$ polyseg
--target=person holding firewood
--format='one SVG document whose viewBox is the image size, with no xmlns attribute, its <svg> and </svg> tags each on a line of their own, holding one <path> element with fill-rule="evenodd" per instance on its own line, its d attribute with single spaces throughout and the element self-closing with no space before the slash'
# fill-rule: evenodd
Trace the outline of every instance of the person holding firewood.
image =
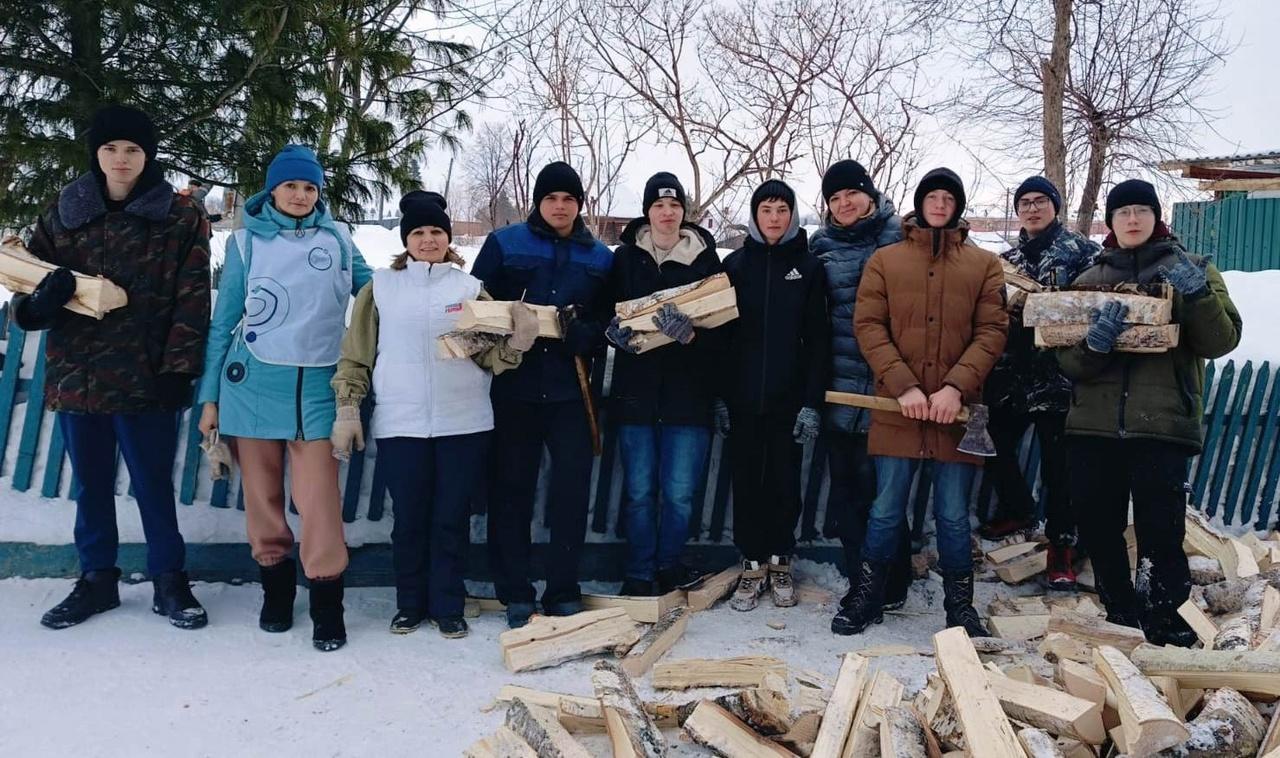
<svg viewBox="0 0 1280 758">
<path fill-rule="evenodd" d="M 1205 359 L 1220 357 L 1237 347 L 1243 324 L 1218 270 L 1205 258 L 1190 255 L 1162 221 L 1162 206 L 1151 183 L 1130 179 L 1113 186 L 1106 199 L 1106 222 L 1111 232 L 1096 263 L 1074 279 L 1071 286 L 1114 289 L 1119 285 L 1149 285 L 1167 281 L 1173 288 L 1172 320 L 1180 327 L 1176 346 L 1164 352 L 1133 353 L 1117 350 L 1117 340 L 1126 327 L 1127 306 L 1120 297 L 1107 302 L 1095 312 L 1084 341 L 1055 351 L 1063 373 L 1074 382 L 1066 429 L 1072 502 L 1077 510 L 1080 535 L 1091 561 L 1098 590 L 1111 622 L 1143 629 L 1151 643 L 1190 646 L 1197 638 L 1177 611 L 1190 594 L 1190 575 L 1184 547 L 1188 459 L 1201 450 Z M 1139 567 L 1130 566 L 1124 534 L 1131 506 L 1138 545 Z M 1130 573 L 1136 567 L 1139 581 L 1136 587 Z"/>
<path fill-rule="evenodd" d="M 615 317 L 605 335 L 616 348 L 611 389 L 611 409 L 618 424 L 618 439 L 624 476 L 624 515 L 628 547 L 622 595 L 650 596 L 694 585 L 700 576 L 681 561 L 698 482 L 704 477 L 710 443 L 718 345 L 716 330 L 698 329 L 676 305 L 662 305 L 653 319 L 660 332 L 675 341 L 639 355 L 632 332 Z M 709 231 L 686 219 L 685 190 L 675 175 L 660 171 L 646 181 L 642 204 L 643 215 L 631 221 L 622 233 L 610 279 L 610 292 L 614 303 L 646 296 L 660 290 L 697 282 L 724 270 Z"/>
<path fill-rule="evenodd" d="M 152 610 L 180 629 L 196 629 L 207 625 L 207 614 L 191 592 L 185 568 L 186 547 L 178 525 L 171 473 L 177 444 L 179 411 L 190 405 L 193 382 L 201 370 L 209 324 L 209 221 L 191 198 L 176 194 L 156 160 L 157 140 L 150 116 L 132 107 L 111 104 L 95 113 L 87 133 L 89 170 L 64 188 L 37 220 L 29 244 L 31 254 L 57 267 L 28 295 L 15 295 L 11 308 L 17 325 L 26 330 L 47 330 L 44 402 L 56 415 L 77 481 L 75 539 L 81 574 L 69 596 L 42 616 L 41 624 L 54 630 L 70 627 L 120 605 L 115 483 L 118 449 L 127 467 L 147 542 L 147 569 L 154 586 Z M 128 304 L 97 319 L 66 310 L 77 287 L 74 273 L 107 278 L 127 291 Z"/>
<path fill-rule="evenodd" d="M 586 197 L 579 174 L 565 162 L 551 162 L 539 172 L 533 188 L 534 207 L 526 221 L 491 232 L 478 254 L 472 273 L 496 300 L 555 306 L 558 310 L 562 340 L 539 338 L 517 367 L 494 378 L 491 391 L 495 424 L 487 531 L 490 563 L 498 599 L 506 604 L 508 625 L 522 627 L 534 612 L 535 591 L 531 581 L 531 527 L 538 474 L 544 446 L 550 451 L 551 467 L 547 504 L 550 535 L 545 562 L 547 582 L 541 598 L 543 614 L 569 616 L 583 609 L 577 569 L 584 542 L 593 462 L 594 402 L 588 383 L 592 358 L 603 348 L 603 334 L 611 316 L 607 283 L 613 253 L 590 233 L 580 214 Z"/>
<path fill-rule="evenodd" d="M 377 455 L 393 505 L 392 556 L 398 609 L 390 624 L 391 633 L 410 634 L 428 619 L 447 638 L 464 637 L 469 630 L 463 616 L 465 559 L 469 542 L 470 504 L 489 450 L 493 416 L 489 395 L 491 375 L 518 365 L 538 334 L 537 315 L 524 303 L 512 304 L 513 333 L 469 359 L 443 358 L 437 350 L 437 338 L 453 329 L 465 300 L 486 299 L 479 280 L 463 271 L 464 261 L 452 246 L 452 227 L 442 195 L 416 189 L 401 199 L 400 237 L 405 247 L 388 268 L 375 272 L 371 283 L 356 297 L 336 373 L 331 381 L 341 415 L 330 436 L 335 455 L 344 458 L 364 446 L 364 427 L 358 411 L 365 397 L 374 392 L 371 433 L 377 440 Z"/>
</svg>

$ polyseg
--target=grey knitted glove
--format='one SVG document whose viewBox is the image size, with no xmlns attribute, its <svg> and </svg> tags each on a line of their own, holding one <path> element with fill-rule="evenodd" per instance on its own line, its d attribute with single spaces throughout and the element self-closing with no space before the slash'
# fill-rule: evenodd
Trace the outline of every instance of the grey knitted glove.
<svg viewBox="0 0 1280 758">
<path fill-rule="evenodd" d="M 1128 312 L 1128 306 L 1117 300 L 1106 301 L 1101 308 L 1092 309 L 1091 317 L 1091 325 L 1086 335 L 1086 343 L 1091 350 L 1098 353 L 1107 353 L 1111 352 L 1119 335 L 1125 328 L 1124 320 Z"/>
<path fill-rule="evenodd" d="M 679 311 L 677 307 L 669 302 L 659 308 L 657 312 L 652 318 L 653 322 L 664 335 L 682 344 L 688 344 L 694 339 L 694 329 L 690 317 Z"/>
<path fill-rule="evenodd" d="M 1160 266 L 1158 270 L 1160 275 L 1181 294 L 1188 299 L 1194 299 L 1208 293 L 1208 283 L 1206 269 L 1209 262 L 1209 257 L 1202 258 L 1198 264 L 1192 261 L 1184 250 L 1177 249 L 1178 262 L 1171 268 Z"/>
<path fill-rule="evenodd" d="M 793 437 L 798 444 L 805 444 L 811 442 L 818 437 L 820 426 L 820 414 L 813 408 L 806 407 L 799 410 L 793 430 Z"/>
<path fill-rule="evenodd" d="M 618 349 L 630 354 L 634 354 L 639 351 L 639 347 L 630 343 L 634 330 L 630 327 L 624 327 L 620 326 L 620 319 L 615 316 L 605 331 L 606 338 Z"/>
</svg>

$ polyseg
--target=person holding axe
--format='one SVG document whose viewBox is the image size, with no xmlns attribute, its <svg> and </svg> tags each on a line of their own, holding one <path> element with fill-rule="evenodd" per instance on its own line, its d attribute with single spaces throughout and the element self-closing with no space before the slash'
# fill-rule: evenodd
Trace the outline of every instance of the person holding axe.
<svg viewBox="0 0 1280 758">
<path fill-rule="evenodd" d="M 989 636 L 974 608 L 969 495 L 979 458 L 960 450 L 963 429 L 955 423 L 966 403 L 976 403 L 982 397 L 982 384 L 1005 346 L 1008 321 L 1004 306 L 1003 274 L 997 257 L 967 241 L 968 225 L 962 218 L 966 194 L 960 178 L 946 167 L 928 171 L 914 193 L 915 210 L 903 220 L 904 241 L 877 250 L 867 264 L 859 287 L 854 318 L 856 338 L 875 375 L 877 395 L 896 400 L 900 411 L 873 411 L 868 449 L 875 461 L 877 485 L 851 601 L 840 610 L 842 631 L 853 635 L 882 620 L 882 606 L 890 564 L 899 549 L 912 482 L 922 460 L 933 460 L 933 502 L 947 626 L 962 626 L 970 636 Z"/>
<path fill-rule="evenodd" d="M 552 459 L 547 503 L 550 538 L 545 562 L 547 583 L 540 602 L 546 615 L 570 615 L 582 610 L 577 568 L 585 536 L 593 456 L 599 437 L 592 394 L 586 379 L 612 313 L 607 284 L 613 253 L 593 237 L 580 216 L 585 194 L 578 172 L 564 162 L 552 162 L 540 171 L 534 183 L 532 210 L 527 221 L 496 230 L 485 240 L 471 272 L 496 300 L 555 306 L 558 310 L 562 340 L 539 338 L 524 355 L 521 365 L 494 378 L 491 391 L 495 423 L 487 533 L 490 564 L 498 598 L 507 605 L 507 623 L 513 628 L 525 625 L 535 609 L 535 592 L 530 580 L 531 524 L 542 449 L 546 446 Z"/>
<path fill-rule="evenodd" d="M 377 457 L 393 504 L 392 555 L 398 609 L 391 622 L 390 632 L 407 635 L 429 619 L 445 638 L 461 638 L 469 632 L 462 611 L 466 594 L 463 578 L 469 539 L 470 507 L 490 446 L 493 417 L 489 394 L 492 375 L 518 365 L 538 334 L 537 315 L 524 302 L 511 305 L 514 332 L 468 360 L 440 356 L 436 339 L 454 328 L 465 300 L 488 299 L 477 279 L 463 271 L 464 261 L 452 245 L 452 226 L 442 195 L 416 189 L 400 199 L 400 235 L 405 248 L 386 269 L 377 271 L 355 300 L 336 373 L 331 381 L 340 413 L 330 437 L 336 457 L 349 458 L 352 448 L 364 448 L 364 430 L 359 407 L 372 389 L 374 398 L 370 433 L 377 439 Z"/>
<path fill-rule="evenodd" d="M 697 484 L 704 476 L 710 442 L 719 330 L 696 329 L 690 317 L 668 302 L 652 318 L 657 329 L 675 342 L 640 354 L 631 330 L 615 317 L 605 335 L 616 348 L 611 389 L 612 412 L 618 423 L 618 438 L 624 475 L 624 514 L 628 547 L 622 595 L 651 596 L 694 585 L 700 576 L 681 561 L 689 530 Z M 686 219 L 685 190 L 675 175 L 659 171 L 646 182 L 642 203 L 643 215 L 631 221 L 621 234 L 621 245 L 615 250 L 610 289 L 614 303 L 644 297 L 662 289 L 695 283 L 724 270 L 711 233 Z"/>
<path fill-rule="evenodd" d="M 1118 183 L 1106 196 L 1106 223 L 1111 230 L 1096 263 L 1073 280 L 1072 287 L 1115 289 L 1119 285 L 1150 285 L 1167 281 L 1173 288 L 1172 318 L 1179 326 L 1178 344 L 1165 352 L 1134 353 L 1117 350 L 1117 340 L 1126 327 L 1127 305 L 1119 298 L 1106 302 L 1094 315 L 1084 341 L 1055 351 L 1064 374 L 1074 382 L 1073 399 L 1066 421 L 1071 498 L 1078 511 L 1080 536 L 1091 560 L 1098 591 L 1111 622 L 1144 629 L 1149 642 L 1189 647 L 1197 638 L 1176 610 L 1189 596 L 1191 582 L 1184 544 L 1188 459 L 1201 450 L 1205 359 L 1223 356 L 1237 347 L 1243 324 L 1218 270 L 1205 258 L 1190 255 L 1162 221 L 1160 202 L 1153 186 L 1139 179 Z M 1146 597 L 1141 597 L 1131 578 L 1125 534 L 1131 504 L 1138 545 L 1139 573 Z"/>
</svg>

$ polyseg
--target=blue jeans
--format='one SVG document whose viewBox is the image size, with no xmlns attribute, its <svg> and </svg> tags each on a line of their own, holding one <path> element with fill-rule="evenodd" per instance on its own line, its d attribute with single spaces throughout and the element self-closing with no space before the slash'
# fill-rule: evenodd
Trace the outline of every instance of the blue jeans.
<svg viewBox="0 0 1280 758">
<path fill-rule="evenodd" d="M 624 478 L 624 512 L 628 551 L 625 573 L 627 578 L 652 581 L 657 570 L 678 565 L 688 535 L 694 496 L 699 479 L 705 475 L 705 460 L 711 437 L 711 429 L 699 426 L 621 425 L 618 432 Z"/>
<path fill-rule="evenodd" d="M 965 463 L 950 463 L 935 460 L 933 464 L 933 501 L 940 569 L 943 573 L 965 574 L 973 571 L 969 512 L 970 491 L 978 466 Z M 874 458 L 877 475 L 878 492 L 871 508 L 863 549 L 865 559 L 883 565 L 889 565 L 896 555 L 906 526 L 906 516 L 912 480 L 921 463 L 919 459 L 878 456 Z"/>
<path fill-rule="evenodd" d="M 177 443 L 178 413 L 171 411 L 132 414 L 82 414 L 61 412 L 57 414 L 73 470 L 80 484 L 74 533 L 82 573 L 116 567 L 119 541 L 115 507 L 116 450 L 118 446 L 127 468 L 141 518 L 147 549 L 147 571 L 152 576 L 185 568 L 185 546 L 177 521 L 172 472 Z"/>
</svg>

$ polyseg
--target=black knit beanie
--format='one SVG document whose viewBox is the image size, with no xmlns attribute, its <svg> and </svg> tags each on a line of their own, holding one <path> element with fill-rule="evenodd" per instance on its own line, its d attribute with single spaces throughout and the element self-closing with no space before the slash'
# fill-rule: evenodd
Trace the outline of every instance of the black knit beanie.
<svg viewBox="0 0 1280 758">
<path fill-rule="evenodd" d="M 158 143 L 153 123 L 149 116 L 139 109 L 123 105 L 108 105 L 101 108 L 95 113 L 86 135 L 86 139 L 92 166 L 97 166 L 97 149 L 103 145 L 114 140 L 127 140 L 136 144 L 143 149 L 148 163 L 155 159 L 158 147 Z"/>
<path fill-rule="evenodd" d="M 1130 179 L 1116 185 L 1108 192 L 1106 200 L 1105 215 L 1106 226 L 1112 229 L 1112 216 L 1117 209 L 1134 205 L 1144 205 L 1152 208 L 1158 222 L 1162 217 L 1162 208 L 1154 186 L 1148 182 L 1136 179 Z"/>
<path fill-rule="evenodd" d="M 954 227 L 965 210 L 966 204 L 966 197 L 964 187 L 961 179 L 955 172 L 948 168 L 943 167 L 931 170 L 923 178 L 914 193 L 914 205 L 917 222 L 923 226 L 929 226 L 923 214 L 923 203 L 926 196 L 934 190 L 944 190 L 952 194 L 956 202 L 956 209 L 944 228 L 950 228 Z"/>
<path fill-rule="evenodd" d="M 1061 212 L 1061 197 L 1058 189 L 1049 179 L 1043 176 L 1033 176 L 1024 180 L 1015 191 L 1013 198 L 1015 209 L 1019 201 L 1024 195 L 1034 192 L 1042 193 L 1049 198 L 1054 208 L 1055 215 Z"/>
<path fill-rule="evenodd" d="M 753 193 L 750 201 L 751 217 L 755 221 L 759 205 L 767 200 L 783 200 L 794 214 L 796 207 L 796 196 L 794 190 L 784 181 L 776 179 L 770 179 L 759 185 Z"/>
<path fill-rule="evenodd" d="M 580 176 L 569 164 L 561 161 L 555 161 L 545 166 L 536 177 L 533 193 L 533 203 L 536 208 L 546 196 L 553 192 L 565 192 L 576 198 L 580 207 L 584 204 L 585 194 Z"/>
<path fill-rule="evenodd" d="M 452 242 L 451 220 L 446 211 L 447 203 L 444 197 L 438 193 L 420 190 L 414 190 L 405 195 L 400 201 L 399 205 L 402 215 L 400 222 L 400 236 L 403 244 L 407 246 L 407 237 L 412 230 L 424 226 L 432 226 L 442 228 Z"/>
<path fill-rule="evenodd" d="M 661 198 L 668 197 L 674 199 L 683 207 L 687 207 L 685 191 L 682 185 L 676 176 L 669 172 L 657 172 L 646 181 L 642 199 L 642 214 L 647 216 L 649 210 L 654 203 Z"/>
<path fill-rule="evenodd" d="M 846 159 L 837 162 L 828 168 L 822 179 L 822 194 L 825 202 L 829 203 L 832 196 L 837 192 L 843 190 L 855 190 L 876 198 L 878 193 L 866 169 L 858 162 L 850 159 Z"/>
</svg>

